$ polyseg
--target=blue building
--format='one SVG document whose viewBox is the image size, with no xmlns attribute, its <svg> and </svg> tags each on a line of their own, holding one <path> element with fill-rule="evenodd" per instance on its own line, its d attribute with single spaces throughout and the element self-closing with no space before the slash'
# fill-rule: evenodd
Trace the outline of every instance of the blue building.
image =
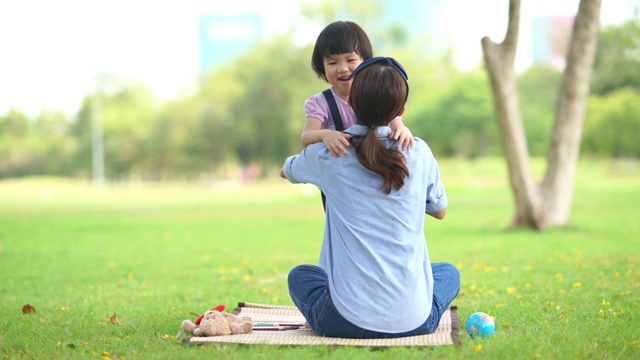
<svg viewBox="0 0 640 360">
<path fill-rule="evenodd" d="M 204 74 L 216 67 L 227 62 L 231 61 L 247 51 L 258 42 L 263 32 L 263 20 L 260 14 L 256 13 L 226 14 L 209 14 L 201 15 L 199 23 L 200 74 Z"/>
</svg>

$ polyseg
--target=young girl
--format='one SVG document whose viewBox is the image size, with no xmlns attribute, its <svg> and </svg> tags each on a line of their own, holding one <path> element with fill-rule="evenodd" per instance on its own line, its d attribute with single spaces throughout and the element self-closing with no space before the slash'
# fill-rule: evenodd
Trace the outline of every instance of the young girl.
<svg viewBox="0 0 640 360">
<path fill-rule="evenodd" d="M 349 135 L 341 132 L 355 123 L 355 116 L 347 101 L 352 81 L 350 76 L 360 63 L 372 57 L 372 47 L 368 37 L 361 27 L 351 21 L 337 21 L 328 25 L 319 35 L 314 47 L 311 64 L 314 71 L 318 76 L 330 84 L 331 88 L 322 93 L 317 94 L 307 99 L 304 105 L 304 110 L 306 114 L 306 123 L 301 136 L 303 146 L 319 142 L 323 142 L 334 156 L 340 156 L 346 154 L 346 149 L 349 145 Z M 414 141 L 411 132 L 403 123 L 401 118 L 397 117 L 390 126 L 393 131 L 392 138 L 399 141 L 399 145 L 403 150 L 408 146 L 413 146 Z M 337 120 L 332 113 L 336 114 Z M 329 109 L 333 106 L 334 110 Z"/>
<path fill-rule="evenodd" d="M 345 131 L 352 136 L 345 156 L 334 157 L 324 143 L 310 144 L 302 153 L 286 159 L 281 175 L 293 183 L 314 183 L 326 194 L 328 203 L 324 237 L 318 265 L 301 265 L 294 268 L 288 276 L 289 291 L 294 303 L 306 318 L 310 327 L 321 336 L 355 338 L 375 338 L 398 337 L 428 334 L 436 331 L 441 317 L 460 291 L 460 273 L 451 263 L 431 263 L 424 233 L 425 213 L 437 219 L 444 219 L 447 208 L 447 196 L 439 174 L 438 164 L 426 143 L 417 137 L 413 148 L 400 149 L 388 125 L 403 112 L 409 90 L 406 71 L 392 58 L 373 58 L 362 63 L 352 74 L 353 81 L 349 98 L 358 122 Z"/>
</svg>

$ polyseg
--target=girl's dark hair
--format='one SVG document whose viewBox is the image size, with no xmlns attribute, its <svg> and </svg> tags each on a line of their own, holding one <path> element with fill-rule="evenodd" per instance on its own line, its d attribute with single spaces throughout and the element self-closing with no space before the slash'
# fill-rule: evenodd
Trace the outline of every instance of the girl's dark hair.
<svg viewBox="0 0 640 360">
<path fill-rule="evenodd" d="M 332 55 L 349 53 L 354 52 L 360 55 L 363 60 L 370 59 L 373 55 L 372 47 L 369 39 L 367 35 L 361 27 L 355 23 L 350 21 L 337 21 L 330 24 L 323 29 L 319 35 L 315 44 L 312 56 L 311 64 L 312 68 L 319 78 L 328 81 L 324 70 L 324 59 Z"/>
<path fill-rule="evenodd" d="M 349 97 L 350 103 L 358 119 L 358 123 L 369 128 L 365 136 L 354 136 L 350 140 L 359 161 L 366 168 L 384 178 L 383 191 L 388 195 L 393 188 L 400 189 L 404 184 L 404 179 L 409 176 L 409 171 L 406 165 L 404 155 L 395 148 L 388 148 L 383 145 L 377 135 L 376 127 L 387 125 L 399 115 L 403 109 L 408 96 L 408 84 L 401 72 L 390 62 L 379 61 L 369 64 L 363 63 L 364 67 L 356 70 Z"/>
</svg>

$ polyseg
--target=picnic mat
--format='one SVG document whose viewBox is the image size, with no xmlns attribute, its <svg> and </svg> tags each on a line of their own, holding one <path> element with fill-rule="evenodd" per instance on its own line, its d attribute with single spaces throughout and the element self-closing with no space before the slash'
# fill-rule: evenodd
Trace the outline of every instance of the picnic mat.
<svg viewBox="0 0 640 360">
<path fill-rule="evenodd" d="M 357 339 L 322 337 L 317 335 L 313 330 L 302 327 L 282 327 L 288 330 L 275 331 L 263 330 L 255 330 L 248 334 L 207 337 L 197 337 L 193 336 L 182 338 L 182 344 L 199 345 L 219 343 L 256 344 L 289 346 L 310 345 L 342 345 L 364 347 L 379 347 L 402 346 L 424 347 L 446 345 L 460 345 L 459 333 L 460 326 L 457 307 L 453 306 L 446 311 L 441 320 L 438 328 L 433 334 L 389 339 Z M 239 316 L 250 316 L 255 324 L 262 323 L 276 323 L 289 325 L 294 324 L 304 324 L 306 320 L 296 307 L 241 302 L 233 313 Z"/>
</svg>

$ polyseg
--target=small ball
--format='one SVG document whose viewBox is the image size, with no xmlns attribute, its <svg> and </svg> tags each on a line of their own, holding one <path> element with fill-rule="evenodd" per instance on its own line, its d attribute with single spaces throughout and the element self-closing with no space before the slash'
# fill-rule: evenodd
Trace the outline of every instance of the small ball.
<svg viewBox="0 0 640 360">
<path fill-rule="evenodd" d="M 485 313 L 481 312 L 477 312 L 470 315 L 466 323 L 466 329 L 468 333 L 472 338 L 479 337 L 484 338 L 489 337 L 493 335 L 495 331 L 495 326 L 494 321 L 491 316 Z"/>
</svg>

